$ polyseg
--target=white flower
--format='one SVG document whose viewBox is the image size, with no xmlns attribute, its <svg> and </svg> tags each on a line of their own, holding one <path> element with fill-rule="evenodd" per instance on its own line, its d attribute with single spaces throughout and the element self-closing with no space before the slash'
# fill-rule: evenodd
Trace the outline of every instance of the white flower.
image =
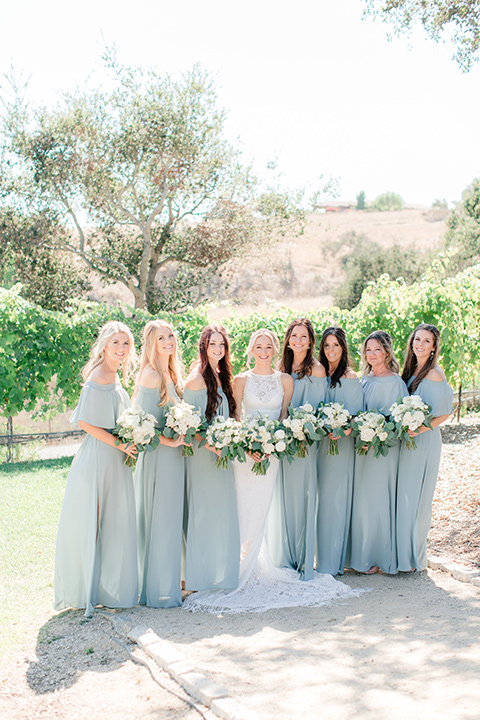
<svg viewBox="0 0 480 720">
<path fill-rule="evenodd" d="M 275 444 L 275 450 L 279 452 L 282 452 L 286 450 L 286 444 L 282 439 Z"/>
<path fill-rule="evenodd" d="M 388 432 L 382 431 L 384 432 L 380 432 L 378 436 L 380 441 L 384 442 L 385 441 L 387 440 L 388 436 Z"/>
<path fill-rule="evenodd" d="M 308 402 L 306 403 L 298 408 L 298 409 L 303 411 L 307 413 L 312 413 L 314 409 L 312 405 Z"/>
<path fill-rule="evenodd" d="M 360 431 L 360 437 L 362 441 L 369 442 L 374 438 L 375 434 L 374 430 L 372 428 L 366 427 L 362 427 Z"/>
</svg>

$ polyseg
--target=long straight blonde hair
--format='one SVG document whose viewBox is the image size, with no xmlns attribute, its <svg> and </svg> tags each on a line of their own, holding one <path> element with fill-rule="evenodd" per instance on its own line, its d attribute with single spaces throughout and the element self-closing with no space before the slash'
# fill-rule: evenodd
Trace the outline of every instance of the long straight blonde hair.
<svg viewBox="0 0 480 720">
<path fill-rule="evenodd" d="M 82 370 L 82 376 L 84 380 L 87 380 L 92 371 L 103 362 L 105 355 L 105 348 L 111 338 L 118 333 L 125 333 L 129 339 L 130 343 L 130 351 L 127 357 L 122 363 L 122 376 L 124 383 L 132 373 L 138 362 L 138 358 L 135 349 L 133 335 L 128 326 L 119 321 L 109 321 L 100 328 L 98 336 L 92 348 L 89 359 Z"/>
<path fill-rule="evenodd" d="M 182 378 L 184 369 L 179 351 L 177 338 L 174 330 L 168 323 L 159 319 L 148 321 L 143 332 L 143 340 L 140 361 L 140 365 L 135 384 L 134 398 L 137 394 L 139 386 L 139 379 L 144 369 L 149 365 L 156 371 L 159 379 L 158 386 L 160 390 L 161 400 L 160 404 L 163 405 L 174 398 L 170 397 L 157 350 L 157 340 L 160 329 L 165 327 L 172 331 L 174 337 L 175 351 L 169 356 L 168 369 L 173 381 L 175 389 L 180 398 L 183 392 L 183 382 Z"/>
</svg>

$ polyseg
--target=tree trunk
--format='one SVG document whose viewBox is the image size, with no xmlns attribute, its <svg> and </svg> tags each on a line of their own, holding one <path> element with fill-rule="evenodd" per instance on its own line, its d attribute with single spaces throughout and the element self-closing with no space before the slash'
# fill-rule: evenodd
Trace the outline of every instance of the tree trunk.
<svg viewBox="0 0 480 720">
<path fill-rule="evenodd" d="M 11 462 L 13 458 L 13 417 L 8 415 L 7 420 L 7 432 L 8 436 L 7 445 L 7 462 Z"/>
<path fill-rule="evenodd" d="M 458 390 L 458 400 L 457 411 L 456 416 L 457 414 L 457 422 L 460 423 L 460 414 L 462 398 L 462 385 L 460 382 Z"/>
</svg>

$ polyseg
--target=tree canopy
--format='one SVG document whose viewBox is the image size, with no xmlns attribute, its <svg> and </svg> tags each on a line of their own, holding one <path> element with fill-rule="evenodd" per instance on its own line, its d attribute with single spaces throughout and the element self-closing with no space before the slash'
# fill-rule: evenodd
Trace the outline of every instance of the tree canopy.
<svg viewBox="0 0 480 720">
<path fill-rule="evenodd" d="M 0 208 L 0 284 L 7 288 L 21 282 L 23 297 L 49 310 L 64 310 L 70 299 L 74 296 L 82 295 L 90 286 L 88 279 L 56 251 L 51 249 L 64 230 L 44 213 L 24 215 L 11 208 Z"/>
<path fill-rule="evenodd" d="M 445 237 L 445 246 L 453 252 L 450 260 L 450 268 L 454 271 L 462 270 L 480 261 L 480 179 L 475 179 L 463 193 L 462 200 L 452 212 L 447 221 L 447 231 Z"/>
<path fill-rule="evenodd" d="M 370 209 L 380 211 L 399 210 L 403 208 L 404 203 L 402 198 L 399 194 L 389 191 L 378 196 L 373 202 L 370 207 Z"/>
<path fill-rule="evenodd" d="M 429 37 L 435 41 L 448 38 L 456 48 L 454 58 L 464 71 L 468 71 L 479 58 L 480 42 L 480 0 L 474 0 L 422 0 L 365 0 L 367 4 L 367 12 L 381 17 L 392 24 L 396 33 L 409 32 L 415 23 L 420 23 Z"/>
<path fill-rule="evenodd" d="M 63 94 L 56 107 L 29 107 L 18 92 L 5 104 L 2 151 L 4 169 L 9 172 L 8 200 L 37 213 L 48 212 L 70 229 L 49 239 L 49 246 L 70 252 L 110 282 L 120 281 L 130 289 L 138 308 L 148 307 L 151 312 L 194 304 L 208 295 L 210 278 L 253 239 L 259 244 L 298 223 L 302 214 L 287 193 L 274 192 L 275 202 L 270 202 L 272 191 L 262 191 L 249 169 L 241 166 L 238 152 L 223 138 L 224 112 L 218 108 L 216 94 L 210 77 L 198 66 L 178 80 L 150 71 L 120 66 L 114 54 L 107 52 L 105 60 L 113 75 L 112 89 L 87 89 Z"/>
</svg>

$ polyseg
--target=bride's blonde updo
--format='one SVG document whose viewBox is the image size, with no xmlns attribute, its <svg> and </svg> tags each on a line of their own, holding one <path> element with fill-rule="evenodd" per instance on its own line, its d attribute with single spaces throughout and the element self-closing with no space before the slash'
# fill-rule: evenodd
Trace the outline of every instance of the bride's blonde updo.
<svg viewBox="0 0 480 720">
<path fill-rule="evenodd" d="M 254 346 L 256 342 L 259 337 L 264 335 L 269 338 L 272 344 L 274 349 L 274 353 L 275 357 L 278 356 L 280 349 L 280 344 L 279 340 L 277 336 L 274 332 L 266 328 L 262 328 L 257 330 L 251 335 L 247 349 L 247 363 L 249 366 L 254 358 L 252 352 Z"/>
</svg>

